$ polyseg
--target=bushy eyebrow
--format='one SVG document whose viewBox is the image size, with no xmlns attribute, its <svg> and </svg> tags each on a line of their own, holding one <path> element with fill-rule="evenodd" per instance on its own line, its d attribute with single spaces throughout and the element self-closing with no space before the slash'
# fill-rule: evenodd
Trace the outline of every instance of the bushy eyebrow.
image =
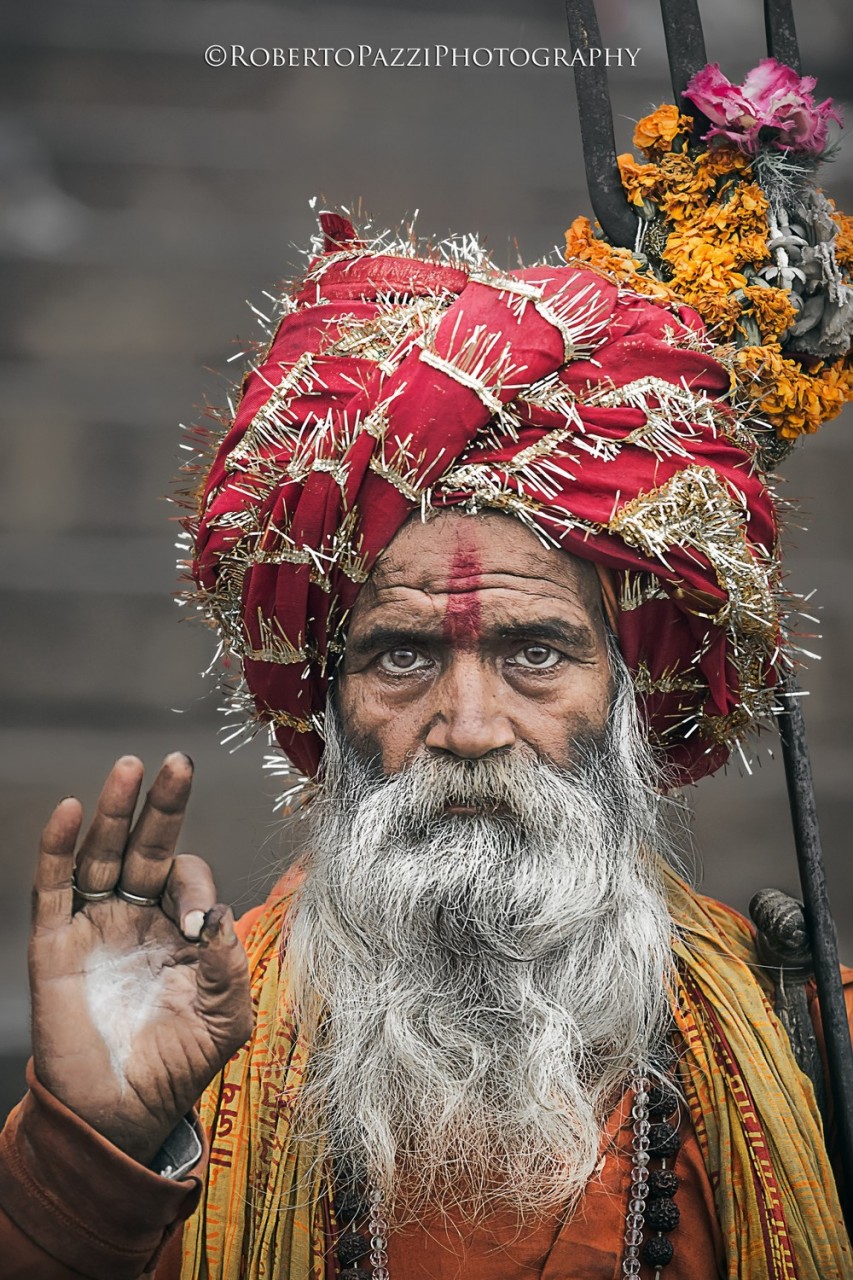
<svg viewBox="0 0 853 1280">
<path fill-rule="evenodd" d="M 348 637 L 346 643 L 346 653 L 356 656 L 366 656 L 373 653 L 409 645 L 415 646 L 433 643 L 441 636 L 441 627 L 422 629 L 398 626 L 378 625 L 368 629 L 363 635 L 357 638 Z"/>
<path fill-rule="evenodd" d="M 597 650 L 597 639 L 591 628 L 583 624 L 572 623 L 560 618 L 550 618 L 527 622 L 520 622 L 483 630 L 483 643 L 497 640 L 521 642 L 535 640 L 557 644 L 587 655 L 593 655 Z M 443 639 L 442 621 L 437 620 L 435 625 L 422 627 L 383 625 L 372 626 L 360 637 L 347 639 L 347 650 L 351 655 L 360 657 L 406 645 L 427 646 Z"/>
<path fill-rule="evenodd" d="M 547 641 L 592 654 L 597 650 L 596 636 L 592 629 L 584 624 L 572 623 L 562 619 L 541 619 L 534 622 L 522 622 L 498 628 L 496 633 L 500 639 L 521 641 L 531 639 Z"/>
</svg>

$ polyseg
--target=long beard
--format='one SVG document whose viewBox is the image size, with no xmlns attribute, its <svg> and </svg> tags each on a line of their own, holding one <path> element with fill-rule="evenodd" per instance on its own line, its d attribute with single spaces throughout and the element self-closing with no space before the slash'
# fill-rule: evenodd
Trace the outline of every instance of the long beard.
<svg viewBox="0 0 853 1280">
<path fill-rule="evenodd" d="M 475 1219 L 499 1203 L 531 1215 L 573 1206 L 598 1165 L 605 1119 L 634 1067 L 649 1060 L 666 1027 L 671 923 L 650 850 L 660 847 L 658 805 L 626 675 L 622 678 L 605 741 L 576 744 L 573 770 L 563 771 L 520 750 L 472 761 L 418 755 L 401 774 L 383 780 L 354 752 L 329 714 L 323 784 L 315 811 L 308 873 L 289 925 L 290 992 L 308 1044 L 308 1078 L 296 1113 L 297 1132 L 322 1133 L 331 1159 L 381 1186 L 397 1221 L 456 1206 Z M 474 817 L 446 813 L 454 803 L 477 807 Z"/>
</svg>

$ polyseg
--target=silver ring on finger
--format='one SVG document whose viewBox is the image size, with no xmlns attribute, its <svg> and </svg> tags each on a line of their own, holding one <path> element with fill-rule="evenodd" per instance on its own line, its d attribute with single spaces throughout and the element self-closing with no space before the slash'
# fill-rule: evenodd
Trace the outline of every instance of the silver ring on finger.
<svg viewBox="0 0 853 1280">
<path fill-rule="evenodd" d="M 159 907 L 161 902 L 161 897 L 150 897 L 142 896 L 132 893 L 117 886 L 115 890 L 115 895 L 121 899 L 133 905 L 144 907 Z"/>
<path fill-rule="evenodd" d="M 87 891 L 82 889 L 77 882 L 76 876 L 76 872 L 72 872 L 72 887 L 75 894 L 86 902 L 96 902 L 105 900 L 112 897 L 114 893 L 112 888 L 100 891 Z"/>
</svg>

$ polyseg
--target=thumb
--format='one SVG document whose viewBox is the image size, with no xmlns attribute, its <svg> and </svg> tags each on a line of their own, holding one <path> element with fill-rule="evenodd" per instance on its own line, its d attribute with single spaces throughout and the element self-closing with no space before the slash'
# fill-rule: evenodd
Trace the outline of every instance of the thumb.
<svg viewBox="0 0 853 1280">
<path fill-rule="evenodd" d="M 199 940 L 197 979 L 197 1003 L 199 1012 L 214 1032 L 237 1047 L 245 1041 L 251 1033 L 253 1022 L 247 957 L 235 931 L 233 914 L 229 906 L 217 904 L 207 912 Z"/>
</svg>

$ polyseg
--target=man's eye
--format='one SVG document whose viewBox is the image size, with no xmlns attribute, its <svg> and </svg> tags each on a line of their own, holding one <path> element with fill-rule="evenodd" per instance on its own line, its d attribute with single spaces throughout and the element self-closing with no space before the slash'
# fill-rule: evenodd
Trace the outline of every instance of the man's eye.
<svg viewBox="0 0 853 1280">
<path fill-rule="evenodd" d="M 528 670 L 539 670 L 548 669 L 556 665 L 559 661 L 561 656 L 559 652 L 549 646 L 540 644 L 531 644 L 526 646 L 513 656 L 510 660 L 512 664 Z"/>
<path fill-rule="evenodd" d="M 428 664 L 426 658 L 413 648 L 403 646 L 384 652 L 379 659 L 379 665 L 382 670 L 396 674 L 417 670 Z"/>
</svg>

